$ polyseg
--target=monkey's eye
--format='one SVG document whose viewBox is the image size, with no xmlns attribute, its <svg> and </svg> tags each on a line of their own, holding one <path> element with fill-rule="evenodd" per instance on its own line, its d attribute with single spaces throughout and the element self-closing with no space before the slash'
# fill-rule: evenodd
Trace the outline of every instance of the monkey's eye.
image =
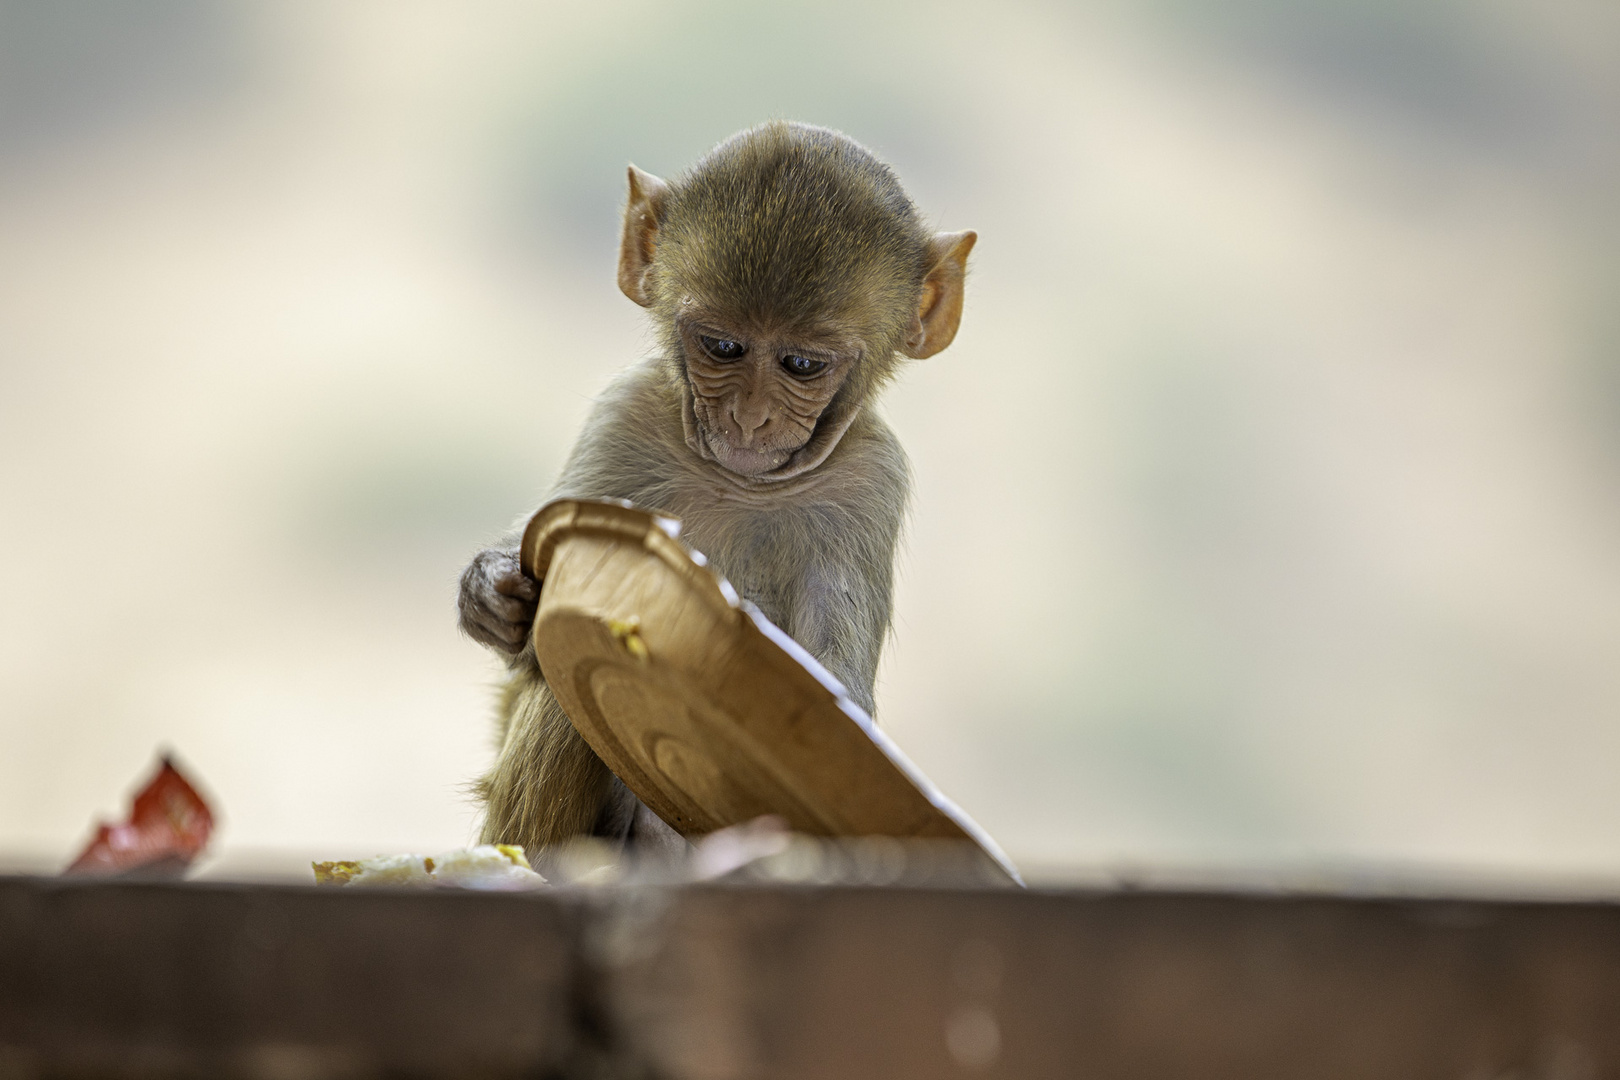
<svg viewBox="0 0 1620 1080">
<path fill-rule="evenodd" d="M 807 378 L 818 374 L 828 366 L 827 362 L 798 355 L 791 354 L 783 357 L 782 364 L 785 370 L 796 377 Z"/>
<path fill-rule="evenodd" d="M 699 339 L 704 349 L 713 358 L 722 362 L 729 362 L 741 358 L 746 351 L 745 346 L 733 340 L 716 338 L 700 335 Z"/>
</svg>

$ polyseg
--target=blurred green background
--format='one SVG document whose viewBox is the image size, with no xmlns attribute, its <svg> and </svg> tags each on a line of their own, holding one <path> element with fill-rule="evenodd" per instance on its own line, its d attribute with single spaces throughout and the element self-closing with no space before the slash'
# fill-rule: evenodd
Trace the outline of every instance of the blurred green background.
<svg viewBox="0 0 1620 1080">
<path fill-rule="evenodd" d="M 1620 883 L 1620 9 L 1607 0 L 884 3 L 122 2 L 0 0 L 0 866 L 58 866 L 165 744 L 205 781 L 223 809 L 222 853 L 241 865 L 459 846 L 474 833 L 466 784 L 489 760 L 493 663 L 455 631 L 454 584 L 466 557 L 537 503 L 605 380 L 652 345 L 641 314 L 613 285 L 625 163 L 670 175 L 736 129 L 776 116 L 842 128 L 891 162 L 939 228 L 979 230 L 962 333 L 950 351 L 908 367 L 883 404 L 916 465 L 915 507 L 878 695 L 880 720 L 921 767 L 1040 878 L 1129 873 L 1441 874 Z"/>
</svg>

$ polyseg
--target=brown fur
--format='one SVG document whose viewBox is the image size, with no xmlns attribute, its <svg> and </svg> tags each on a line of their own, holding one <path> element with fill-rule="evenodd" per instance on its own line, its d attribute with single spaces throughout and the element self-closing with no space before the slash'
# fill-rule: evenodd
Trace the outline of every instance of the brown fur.
<svg viewBox="0 0 1620 1080">
<path fill-rule="evenodd" d="M 962 278 L 973 233 L 930 235 L 890 170 L 852 140 L 824 129 L 776 122 L 733 136 L 671 185 L 632 168 L 618 281 L 627 295 L 651 310 L 665 353 L 629 368 L 599 399 L 551 495 L 623 499 L 682 519 L 682 539 L 828 668 L 870 713 L 879 653 L 890 624 L 893 563 L 909 489 L 906 457 L 890 429 L 865 406 L 895 371 L 898 354 L 929 356 L 951 342 L 960 313 Z M 470 635 L 512 656 L 510 677 L 500 703 L 500 754 L 477 788 L 487 810 L 483 839 L 537 847 L 580 833 L 632 837 L 645 815 L 575 731 L 552 696 L 524 637 L 533 614 L 533 583 L 520 578 L 512 542 L 479 554 L 462 580 L 462 625 Z M 705 335 L 747 346 L 741 358 L 721 360 L 704 348 Z M 810 378 L 790 374 L 782 364 L 795 355 L 826 365 Z"/>
</svg>

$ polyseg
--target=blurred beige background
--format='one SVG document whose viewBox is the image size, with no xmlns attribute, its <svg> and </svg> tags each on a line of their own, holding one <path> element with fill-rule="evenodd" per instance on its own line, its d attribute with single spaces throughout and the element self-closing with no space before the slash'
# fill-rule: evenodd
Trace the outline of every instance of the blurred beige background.
<svg viewBox="0 0 1620 1080">
<path fill-rule="evenodd" d="M 0 864 L 58 866 L 166 745 L 205 782 L 223 811 L 226 855 L 300 860 L 458 846 L 475 828 L 464 786 L 488 761 L 492 662 L 455 632 L 454 583 L 467 556 L 537 501 L 603 382 L 650 346 L 640 312 L 613 285 L 624 164 L 673 174 L 735 129 L 778 115 L 842 128 L 890 160 L 940 228 L 980 230 L 963 333 L 950 351 L 908 368 L 884 404 L 916 465 L 916 502 L 879 694 L 880 719 L 922 768 L 1037 873 L 1078 875 L 1173 867 L 1240 873 L 1439 873 L 1620 880 L 1620 10 L 1606 0 L 1060 3 L 242 3 L 0 0 Z"/>
</svg>

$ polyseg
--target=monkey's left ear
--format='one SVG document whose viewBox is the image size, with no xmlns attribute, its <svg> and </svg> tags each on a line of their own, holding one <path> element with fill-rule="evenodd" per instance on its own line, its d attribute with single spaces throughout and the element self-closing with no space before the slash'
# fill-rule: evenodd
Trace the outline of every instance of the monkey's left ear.
<svg viewBox="0 0 1620 1080">
<path fill-rule="evenodd" d="M 940 352 L 951 343 L 957 332 L 963 307 L 966 261 L 978 237 L 974 231 L 935 234 L 930 243 L 930 255 L 934 264 L 925 278 L 919 306 L 901 350 L 911 358 L 922 359 Z"/>
<path fill-rule="evenodd" d="M 647 287 L 646 275 L 652 264 L 665 200 L 669 189 L 665 181 L 632 165 L 628 169 L 629 194 L 624 216 L 618 272 L 618 283 L 624 294 L 642 307 L 650 306 L 652 298 Z"/>
</svg>

